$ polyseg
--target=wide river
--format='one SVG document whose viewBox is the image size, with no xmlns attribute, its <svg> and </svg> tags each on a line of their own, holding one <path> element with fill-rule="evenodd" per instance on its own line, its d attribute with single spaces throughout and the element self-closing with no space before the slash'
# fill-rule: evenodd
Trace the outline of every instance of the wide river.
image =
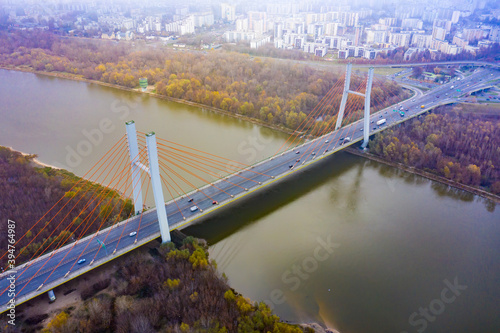
<svg viewBox="0 0 500 333">
<path fill-rule="evenodd" d="M 490 201 L 405 172 L 344 153 L 339 153 L 307 171 L 238 206 L 220 213 L 204 223 L 187 229 L 187 233 L 207 239 L 211 254 L 236 290 L 254 301 L 267 301 L 284 320 L 296 322 L 318 322 L 344 333 L 383 332 L 500 332 L 500 208 Z M 237 119 L 211 112 L 146 96 L 91 84 L 18 72 L 0 70 L 0 144 L 28 153 L 37 153 L 41 162 L 70 169 L 81 176 L 125 133 L 124 121 L 134 119 L 140 132 L 155 131 L 159 137 L 246 163 L 253 163 L 273 154 L 286 139 L 287 135 Z M 92 145 L 91 153 L 76 159 L 68 156 L 87 138 L 85 134 L 98 129 L 102 121 L 112 125 Z"/>
</svg>

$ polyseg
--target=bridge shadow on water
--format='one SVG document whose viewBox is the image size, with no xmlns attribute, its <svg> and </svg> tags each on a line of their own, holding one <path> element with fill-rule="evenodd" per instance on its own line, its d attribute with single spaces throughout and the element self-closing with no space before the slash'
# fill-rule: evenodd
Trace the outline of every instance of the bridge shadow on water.
<svg viewBox="0 0 500 333">
<path fill-rule="evenodd" d="M 317 188 L 333 178 L 338 177 L 351 170 L 355 164 L 359 163 L 360 157 L 343 152 L 337 152 L 311 165 L 303 170 L 298 170 L 290 175 L 253 193 L 241 198 L 230 204 L 217 210 L 208 216 L 201 219 L 196 223 L 182 230 L 183 233 L 207 240 L 209 245 L 213 245 L 248 225 L 253 223 Z"/>
</svg>

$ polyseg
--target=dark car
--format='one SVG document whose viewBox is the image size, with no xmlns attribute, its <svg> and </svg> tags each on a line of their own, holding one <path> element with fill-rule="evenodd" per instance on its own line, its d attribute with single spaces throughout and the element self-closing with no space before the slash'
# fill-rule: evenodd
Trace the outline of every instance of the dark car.
<svg viewBox="0 0 500 333">
<path fill-rule="evenodd" d="M 290 169 L 293 168 L 293 164 L 290 164 L 289 167 Z"/>
<path fill-rule="evenodd" d="M 193 202 L 193 198 L 191 198 L 187 201 L 189 202 Z"/>
</svg>

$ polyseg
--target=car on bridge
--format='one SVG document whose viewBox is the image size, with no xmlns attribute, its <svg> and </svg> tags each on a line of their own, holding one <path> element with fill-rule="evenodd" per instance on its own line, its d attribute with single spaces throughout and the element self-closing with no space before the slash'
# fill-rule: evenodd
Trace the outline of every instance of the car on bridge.
<svg viewBox="0 0 500 333">
<path fill-rule="evenodd" d="M 195 206 L 192 206 L 190 209 L 191 212 L 194 212 L 198 210 L 198 208 L 195 204 Z"/>
<path fill-rule="evenodd" d="M 83 258 L 79 260 L 78 259 L 77 264 L 82 264 L 86 262 L 86 260 L 87 259 Z"/>
<path fill-rule="evenodd" d="M 130 237 L 132 237 L 136 235 L 137 233 L 138 232 L 134 231 L 130 233 L 129 236 Z"/>
</svg>

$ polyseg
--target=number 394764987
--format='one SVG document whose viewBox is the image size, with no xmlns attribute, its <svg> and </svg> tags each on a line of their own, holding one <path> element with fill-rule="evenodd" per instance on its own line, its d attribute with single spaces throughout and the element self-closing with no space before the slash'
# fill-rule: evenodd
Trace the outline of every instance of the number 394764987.
<svg viewBox="0 0 500 333">
<path fill-rule="evenodd" d="M 15 267 L 15 247 L 14 245 L 16 241 L 15 238 L 15 222 L 11 220 L 8 220 L 8 256 L 7 254 L 8 260 L 8 267 L 11 269 Z"/>
</svg>

